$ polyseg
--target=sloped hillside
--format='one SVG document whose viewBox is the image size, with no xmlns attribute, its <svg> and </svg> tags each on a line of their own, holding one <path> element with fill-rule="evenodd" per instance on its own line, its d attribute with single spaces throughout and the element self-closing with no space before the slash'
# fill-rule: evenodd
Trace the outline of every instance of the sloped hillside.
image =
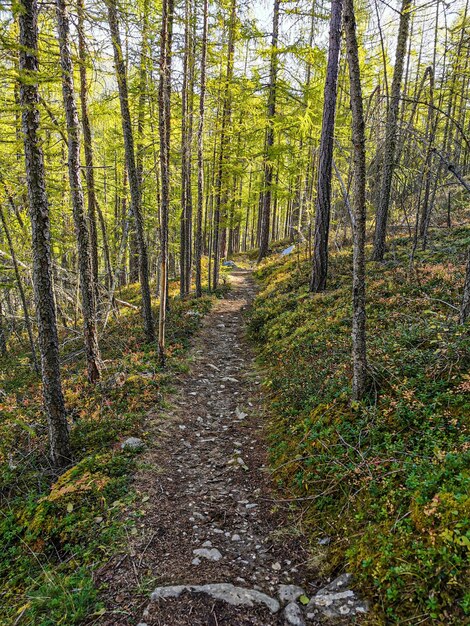
<svg viewBox="0 0 470 626">
<path fill-rule="evenodd" d="M 470 243 L 470 230 L 461 228 L 439 236 L 426 252 L 419 252 L 412 271 L 408 265 L 409 241 L 395 238 L 386 264 L 368 263 L 368 348 L 372 382 L 368 400 L 360 404 L 350 402 L 351 253 L 347 250 L 333 256 L 328 291 L 314 296 L 308 292 L 309 261 L 303 256 L 273 257 L 256 272 L 262 288 L 251 314 L 250 327 L 267 373 L 265 385 L 269 392 L 271 460 L 275 475 L 286 496 L 296 502 L 311 533 L 312 545 L 325 571 L 347 566 L 376 605 L 376 623 L 427 623 L 463 625 L 470 614 L 468 567 L 469 547 L 469 459 L 468 430 L 470 411 L 470 329 L 458 325 L 458 307 L 464 272 L 465 251 Z"/>
</svg>

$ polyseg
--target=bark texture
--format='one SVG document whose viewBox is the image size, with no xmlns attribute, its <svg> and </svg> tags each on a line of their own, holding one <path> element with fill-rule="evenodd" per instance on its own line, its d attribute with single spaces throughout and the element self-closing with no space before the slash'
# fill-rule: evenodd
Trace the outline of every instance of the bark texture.
<svg viewBox="0 0 470 626">
<path fill-rule="evenodd" d="M 353 399 L 361 400 L 366 390 L 367 382 L 366 325 L 366 284 L 365 247 L 366 225 L 366 170 L 365 129 L 361 82 L 354 5 L 354 0 L 344 0 L 344 23 L 350 84 L 350 95 L 352 115 L 352 140 L 354 152 L 353 171 L 354 176 L 353 215 L 353 312 L 352 324 L 353 360 Z"/>
<path fill-rule="evenodd" d="M 67 129 L 68 151 L 68 171 L 78 255 L 82 309 L 84 328 L 84 338 L 89 382 L 95 383 L 100 379 L 101 363 L 96 324 L 96 304 L 92 265 L 90 238 L 85 211 L 80 165 L 80 139 L 78 113 L 75 99 L 72 61 L 70 47 L 69 20 L 65 0 L 56 0 L 57 27 L 62 75 L 62 89 Z"/>
<path fill-rule="evenodd" d="M 274 130 L 274 121 L 276 110 L 276 102 L 278 59 L 279 15 L 280 0 L 274 0 L 270 65 L 270 77 L 267 110 L 267 122 L 265 146 L 263 196 L 261 207 L 260 245 L 259 249 L 258 262 L 262 260 L 268 253 L 270 232 L 270 224 L 271 202 L 273 187 L 273 171 L 274 167 L 273 162 Z"/>
<path fill-rule="evenodd" d="M 232 0 L 231 5 L 228 31 L 228 43 L 226 72 L 224 89 L 222 114 L 220 134 L 220 145 L 217 168 L 215 195 L 215 204 L 213 224 L 213 289 L 217 289 L 218 285 L 220 257 L 225 247 L 225 224 L 222 222 L 225 215 L 226 194 L 223 183 L 224 182 L 229 138 L 228 135 L 232 111 L 232 102 L 230 90 L 233 73 L 235 33 L 236 5 L 236 0 Z M 223 227 L 221 232 L 221 221 Z"/>
<path fill-rule="evenodd" d="M 166 307 L 168 277 L 168 230 L 170 195 L 170 132 L 171 128 L 170 107 L 171 81 L 171 39 L 173 4 L 172 0 L 163 0 L 162 13 L 159 94 L 159 124 L 160 146 L 161 191 L 160 224 L 161 253 L 160 258 L 160 292 L 158 344 L 160 364 L 164 365 L 165 359 Z"/>
<path fill-rule="evenodd" d="M 198 173 L 197 208 L 195 242 L 195 279 L 196 297 L 201 297 L 202 293 L 202 278 L 201 267 L 202 247 L 203 243 L 202 226 L 204 195 L 204 174 L 203 147 L 205 102 L 206 80 L 207 35 L 208 25 L 208 0 L 204 0 L 203 9 L 203 26 L 200 69 L 200 85 L 199 108 L 199 115 L 197 137 L 197 157 Z"/>
<path fill-rule="evenodd" d="M 314 292 L 325 291 L 328 271 L 328 245 L 330 218 L 331 188 L 333 146 L 337 92 L 338 66 L 341 41 L 341 27 L 343 0 L 332 0 L 331 9 L 327 71 L 324 92 L 324 100 L 317 188 L 313 265 L 310 286 L 310 290 Z"/>
<path fill-rule="evenodd" d="M 470 247 L 467 254 L 467 259 L 466 274 L 463 292 L 462 302 L 460 312 L 460 323 L 464 324 L 470 316 Z"/>
<path fill-rule="evenodd" d="M 386 236 L 392 182 L 395 160 L 398 119 L 401 89 L 407 45 L 412 0 L 403 0 L 401 10 L 394 71 L 390 97 L 387 113 L 385 141 L 383 151 L 383 166 L 380 191 L 379 204 L 377 208 L 374 241 L 373 260 L 382 261 L 384 256 Z"/>
<path fill-rule="evenodd" d="M 27 184 L 32 234 L 33 266 L 33 277 L 38 326 L 39 348 L 40 346 L 44 403 L 48 422 L 50 452 L 52 461 L 56 467 L 64 467 L 70 463 L 71 457 L 68 428 L 60 374 L 60 366 L 55 304 L 53 289 L 49 210 L 46 192 L 43 154 L 40 146 L 39 125 L 38 59 L 37 54 L 38 39 L 37 24 L 37 0 L 22 0 L 19 18 L 19 33 L 20 53 L 19 64 L 21 77 L 20 98 Z"/>
<path fill-rule="evenodd" d="M 131 200 L 131 210 L 134 221 L 136 237 L 139 251 L 139 269 L 142 299 L 142 312 L 146 337 L 149 342 L 155 341 L 155 335 L 151 305 L 151 299 L 149 281 L 149 273 L 148 254 L 141 208 L 141 191 L 135 157 L 133 133 L 130 112 L 126 69 L 122 51 L 117 8 L 115 0 L 107 0 L 108 18 L 112 38 L 116 76 L 118 85 L 125 153 Z"/>
</svg>

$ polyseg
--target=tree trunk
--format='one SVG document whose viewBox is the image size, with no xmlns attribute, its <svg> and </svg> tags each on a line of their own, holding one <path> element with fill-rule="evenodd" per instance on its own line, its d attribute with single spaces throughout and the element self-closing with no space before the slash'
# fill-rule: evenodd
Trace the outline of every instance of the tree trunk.
<svg viewBox="0 0 470 626">
<path fill-rule="evenodd" d="M 201 267 L 202 247 L 202 225 L 204 194 L 204 172 L 203 149 L 205 102 L 206 78 L 207 39 L 208 21 L 208 0 L 204 0 L 203 9 L 203 26 L 201 56 L 200 82 L 199 109 L 199 115 L 197 139 L 197 155 L 198 177 L 196 231 L 195 242 L 195 277 L 196 297 L 201 297 L 202 293 Z"/>
<path fill-rule="evenodd" d="M 193 99 L 192 95 L 194 67 L 193 59 L 192 22 L 193 22 L 191 0 L 185 0 L 184 60 L 183 65 L 181 140 L 181 179 L 182 183 L 181 188 L 180 242 L 180 297 L 188 296 L 190 290 L 191 274 L 192 220 L 191 158 Z"/>
<path fill-rule="evenodd" d="M 365 129 L 359 59 L 354 8 L 354 0 L 344 0 L 345 4 L 344 13 L 344 22 L 350 83 L 350 93 L 352 116 L 352 139 L 354 154 L 353 160 L 354 174 L 354 185 L 353 208 L 354 213 L 353 228 L 353 307 L 352 330 L 353 354 L 353 400 L 361 400 L 366 390 L 367 382 L 366 329 L 366 295 L 365 272 L 366 201 L 366 172 Z"/>
<path fill-rule="evenodd" d="M 98 342 L 96 323 L 96 309 L 95 288 L 93 278 L 90 239 L 86 220 L 80 166 L 80 154 L 79 123 L 74 91 L 73 72 L 69 39 L 69 20 L 65 0 L 56 0 L 57 27 L 62 75 L 62 87 L 67 129 L 68 149 L 68 164 L 69 180 L 77 245 L 85 345 L 87 364 L 88 378 L 91 383 L 97 382 L 100 378 L 101 360 Z"/>
<path fill-rule="evenodd" d="M 39 134 L 38 50 L 37 12 L 37 0 L 22 0 L 19 15 L 19 37 L 20 57 L 19 64 L 21 76 L 20 97 L 27 183 L 32 234 L 33 268 L 33 277 L 38 324 L 38 332 L 41 357 L 43 392 L 48 423 L 50 451 L 53 464 L 58 467 L 65 467 L 71 462 L 71 454 L 66 413 L 61 383 L 59 353 L 55 306 L 53 290 L 51 244 L 48 202 L 46 192 L 44 163 Z"/>
<path fill-rule="evenodd" d="M 37 359 L 32 328 L 25 294 L 17 261 L 14 247 L 10 232 L 4 214 L 3 208 L 0 203 L 0 218 L 7 241 L 13 265 L 15 276 L 22 305 L 24 318 L 31 351 L 31 360 L 36 373 L 39 373 L 40 369 Z"/>
<path fill-rule="evenodd" d="M 94 170 L 91 126 L 89 121 L 88 106 L 87 81 L 87 72 L 86 68 L 87 58 L 84 28 L 84 0 L 77 0 L 77 9 L 78 23 L 77 27 L 80 83 L 80 96 L 84 151 L 85 157 L 85 175 L 87 190 L 87 209 L 90 239 L 92 272 L 96 299 L 98 295 L 98 267 L 99 269 L 96 211 L 96 196 Z"/>
<path fill-rule="evenodd" d="M 171 38 L 173 11 L 173 0 L 163 0 L 162 11 L 159 93 L 158 101 L 159 107 L 160 162 L 161 180 L 160 233 L 161 231 L 160 284 L 159 329 L 159 354 L 160 364 L 165 365 L 166 300 L 168 280 L 168 230 L 170 195 L 170 138 L 171 122 L 170 109 L 171 79 Z"/>
<path fill-rule="evenodd" d="M 220 140 L 220 149 L 218 159 L 217 175 L 216 179 L 213 242 L 213 290 L 217 289 L 218 285 L 219 271 L 219 266 L 221 254 L 221 248 L 225 246 L 224 238 L 220 236 L 220 231 L 221 213 L 225 202 L 221 201 L 224 194 L 223 187 L 223 181 L 226 167 L 226 163 L 228 144 L 228 128 L 230 124 L 231 116 L 231 95 L 230 91 L 233 72 L 233 66 L 236 12 L 236 0 L 231 0 L 228 42 L 226 75 L 225 80 Z"/>
<path fill-rule="evenodd" d="M 142 311 L 147 341 L 151 342 L 155 341 L 155 336 L 151 306 L 151 297 L 150 293 L 148 255 L 141 209 L 141 192 L 135 158 L 134 140 L 130 113 L 126 69 L 123 57 L 122 50 L 117 9 L 115 0 L 106 0 L 108 11 L 108 19 L 113 45 L 115 70 L 118 85 L 126 163 L 129 182 L 131 201 L 131 210 L 134 221 L 139 253 L 139 269 L 142 299 Z"/>
<path fill-rule="evenodd" d="M 328 267 L 328 242 L 330 218 L 331 188 L 333 145 L 336 107 L 338 70 L 338 65 L 341 42 L 341 21 L 343 0 L 332 0 L 331 10 L 327 72 L 324 91 L 324 99 L 317 190 L 315 225 L 314 254 L 310 290 L 314 292 L 320 292 L 325 290 L 326 286 Z"/>
<path fill-rule="evenodd" d="M 148 72 L 147 68 L 149 53 L 149 15 L 148 0 L 144 0 L 143 4 L 142 19 L 142 39 L 140 56 L 139 79 L 139 92 L 138 99 L 136 161 L 136 166 L 142 203 L 144 188 L 143 184 L 144 150 L 145 112 L 145 107 L 147 96 L 147 78 Z M 138 281 L 139 277 L 139 257 L 138 244 L 135 227 L 130 231 L 129 244 L 129 281 L 133 283 Z"/>
<path fill-rule="evenodd" d="M 470 315 L 470 248 L 468 249 L 467 258 L 466 275 L 464 285 L 462 301 L 460 312 L 460 323 L 463 324 L 466 322 Z"/>
<path fill-rule="evenodd" d="M 377 209 L 374 239 L 373 260 L 382 261 L 385 253 L 385 244 L 393 173 L 395 165 L 396 142 L 400 96 L 406 51 L 412 0 L 403 0 L 400 19 L 394 71 L 392 83 L 390 100 L 387 113 L 386 130 L 384 149 L 384 161 L 381 182 L 379 204 Z"/>
<path fill-rule="evenodd" d="M 1 299 L 0 301 L 0 356 L 4 358 L 7 354 L 7 340 L 4 324 L 3 307 Z"/>
<path fill-rule="evenodd" d="M 271 45 L 270 72 L 269 90 L 267 108 L 267 122 L 265 148 L 264 167 L 263 198 L 261 206 L 261 218 L 260 241 L 258 263 L 267 255 L 269 246 L 271 200 L 273 188 L 273 168 L 274 124 L 274 119 L 276 111 L 276 101 L 278 58 L 278 50 L 277 50 L 279 30 L 279 12 L 280 0 L 274 0 L 272 32 Z"/>
</svg>

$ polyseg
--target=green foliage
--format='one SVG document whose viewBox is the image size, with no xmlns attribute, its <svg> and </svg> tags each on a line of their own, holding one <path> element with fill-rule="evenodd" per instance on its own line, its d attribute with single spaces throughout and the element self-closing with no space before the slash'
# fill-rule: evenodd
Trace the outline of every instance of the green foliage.
<svg viewBox="0 0 470 626">
<path fill-rule="evenodd" d="M 257 273 L 264 288 L 255 302 L 250 321 L 251 333 L 260 344 L 260 358 L 266 366 L 271 410 L 271 459 L 279 485 L 307 503 L 304 517 L 311 528 L 313 544 L 316 537 L 334 534 L 327 565 L 331 570 L 348 560 L 348 567 L 376 604 L 377 614 L 387 623 L 399 624 L 419 618 L 431 623 L 461 626 L 469 615 L 468 562 L 470 544 L 468 452 L 470 336 L 467 329 L 458 325 L 455 311 L 444 303 L 459 303 L 469 231 L 459 228 L 450 235 L 440 237 L 434 249 L 419 255 L 413 274 L 406 275 L 406 239 L 394 241 L 395 260 L 384 265 L 368 264 L 368 349 L 373 385 L 367 402 L 351 403 L 351 333 L 350 252 L 334 255 L 328 292 L 315 295 L 308 293 L 309 262 L 292 258 L 267 262 Z"/>
<path fill-rule="evenodd" d="M 28 594 L 28 602 L 25 607 L 21 607 L 20 612 L 24 610 L 22 617 L 22 623 L 37 626 L 45 626 L 74 625 L 82 623 L 87 616 L 94 613 L 99 613 L 101 606 L 97 598 L 97 591 L 94 587 L 92 579 L 88 571 L 84 568 L 80 568 L 76 572 L 63 576 L 55 574 L 48 574 L 45 582 L 36 589 Z"/>
<path fill-rule="evenodd" d="M 20 353 L 8 356 L 8 363 L 17 365 L 5 369 L 1 402 L 0 441 L 0 489 L 2 494 L 0 579 L 2 598 L 0 605 L 0 623 L 13 623 L 21 613 L 21 623 L 37 626 L 78 624 L 100 608 L 92 576 L 93 570 L 121 545 L 126 529 L 125 512 L 135 499 L 129 484 L 137 459 L 135 454 L 121 451 L 120 441 L 130 434 L 144 436 L 144 417 L 149 409 L 158 409 L 171 382 L 172 375 L 184 367 L 189 340 L 212 304 L 209 296 L 196 300 L 171 299 L 171 308 L 168 318 L 168 360 L 166 370 L 159 368 L 155 347 L 144 343 L 139 311 L 124 309 L 118 319 L 112 319 L 101 339 L 102 352 L 106 365 L 103 381 L 94 387 L 86 382 L 84 362 L 76 359 L 73 346 L 69 347 L 71 356 L 63 370 L 63 383 L 66 403 L 72 426 L 71 439 L 75 463 L 58 478 L 52 475 L 47 460 L 47 430 L 42 409 L 41 386 Z M 139 304 L 138 285 L 131 285 L 121 295 L 127 301 Z M 173 283 L 171 293 L 178 288 Z"/>
</svg>

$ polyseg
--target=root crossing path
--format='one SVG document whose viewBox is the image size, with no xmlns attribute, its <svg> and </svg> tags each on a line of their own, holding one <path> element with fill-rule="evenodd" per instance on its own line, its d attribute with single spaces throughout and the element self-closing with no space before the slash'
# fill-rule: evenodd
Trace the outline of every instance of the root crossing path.
<svg viewBox="0 0 470 626">
<path fill-rule="evenodd" d="M 140 468 L 134 485 L 143 501 L 136 514 L 137 535 L 129 535 L 129 552 L 116 557 L 99 572 L 98 581 L 107 587 L 107 612 L 98 620 L 100 625 L 195 626 L 267 626 L 276 624 L 320 624 L 322 620 L 308 616 L 302 604 L 294 602 L 301 592 L 311 598 L 321 585 L 307 567 L 307 543 L 290 523 L 286 509 L 277 503 L 266 463 L 266 442 L 261 409 L 261 390 L 252 352 L 245 338 L 244 313 L 254 295 L 255 289 L 249 272 L 236 270 L 231 277 L 231 291 L 213 307 L 193 345 L 190 371 L 177 381 L 175 393 L 167 401 L 167 409 L 149 417 L 147 450 L 140 458 Z M 286 604 L 296 616 L 286 615 Z"/>
</svg>

